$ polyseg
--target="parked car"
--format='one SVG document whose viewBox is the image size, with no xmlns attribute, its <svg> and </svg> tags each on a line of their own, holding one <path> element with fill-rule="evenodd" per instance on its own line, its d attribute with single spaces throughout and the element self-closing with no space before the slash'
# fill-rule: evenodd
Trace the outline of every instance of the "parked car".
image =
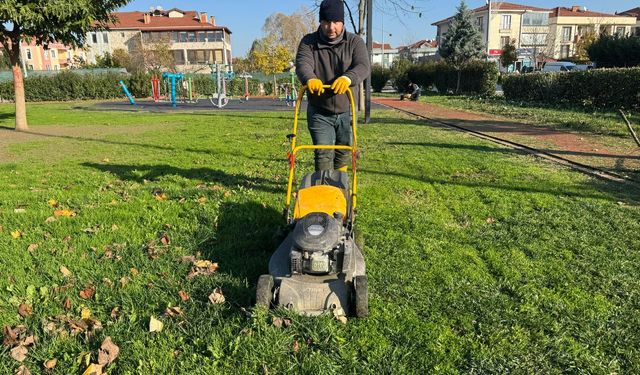
<svg viewBox="0 0 640 375">
<path fill-rule="evenodd" d="M 580 70 L 584 71 L 593 69 L 595 68 L 593 64 L 577 64 L 574 69 L 575 70 Z"/>
<path fill-rule="evenodd" d="M 576 68 L 576 64 L 569 62 L 564 61 L 564 62 L 558 61 L 560 62 L 546 62 L 543 67 L 542 70 L 544 72 L 553 72 L 568 71 L 575 70 Z"/>
</svg>

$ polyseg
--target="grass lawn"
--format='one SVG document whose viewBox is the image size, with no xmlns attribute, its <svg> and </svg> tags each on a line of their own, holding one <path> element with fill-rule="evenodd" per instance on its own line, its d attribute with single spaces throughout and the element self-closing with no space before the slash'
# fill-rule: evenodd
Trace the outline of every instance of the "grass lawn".
<svg viewBox="0 0 640 375">
<path fill-rule="evenodd" d="M 45 373 L 80 374 L 97 358 L 101 343 L 108 335 L 120 349 L 119 357 L 106 370 L 114 374 L 307 373 L 311 374 L 378 373 L 640 373 L 640 213 L 637 189 L 606 183 L 508 149 L 388 111 L 373 112 L 373 124 L 360 127 L 361 148 L 358 225 L 364 233 L 370 292 L 370 317 L 342 323 L 330 316 L 307 318 L 284 311 L 252 310 L 252 300 L 258 275 L 266 272 L 275 232 L 281 224 L 287 173 L 285 135 L 290 133 L 291 113 L 225 113 L 165 114 L 92 112 L 73 109 L 74 104 L 29 104 L 30 128 L 42 135 L 0 135 L 0 219 L 0 323 L 13 327 L 23 325 L 38 338 L 23 362 L 34 373 L 44 373 L 43 361 L 56 358 L 57 366 Z M 191 256 L 219 263 L 217 273 L 188 278 L 192 265 L 180 257 Z M 19 365 L 5 345 L 0 356 L 0 373 L 12 373 Z M 12 106 L 0 105 L 0 126 L 12 127 Z M 219 286 L 227 301 L 212 305 L 207 296 Z M 151 316 L 165 324 L 161 332 L 148 332 Z M 291 319 L 290 327 L 273 323 L 284 317 Z M 22 315 L 18 313 L 21 303 L 33 309 Z M 311 163 L 309 154 L 300 163 Z"/>
<path fill-rule="evenodd" d="M 503 97 L 485 98 L 479 98 L 463 96 L 448 96 L 435 94 L 421 97 L 421 101 L 426 101 L 430 103 L 475 112 L 492 114 L 529 124 L 549 126 L 555 128 L 569 129 L 583 132 L 631 138 L 625 123 L 618 112 L 601 110 L 596 111 L 578 108 L 559 108 L 548 106 L 507 101 Z M 629 113 L 629 119 L 639 132 L 640 114 L 636 112 Z"/>
</svg>

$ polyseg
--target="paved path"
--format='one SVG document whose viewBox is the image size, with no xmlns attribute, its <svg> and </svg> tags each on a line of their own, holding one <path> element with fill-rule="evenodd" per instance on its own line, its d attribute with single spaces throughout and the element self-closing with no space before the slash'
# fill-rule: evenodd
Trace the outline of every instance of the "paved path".
<svg viewBox="0 0 640 375">
<path fill-rule="evenodd" d="M 640 149 L 630 136 L 626 138 L 606 136 L 553 129 L 549 127 L 531 125 L 491 115 L 473 113 L 422 102 L 402 101 L 392 98 L 375 98 L 374 101 L 379 104 L 408 111 L 412 113 L 432 119 L 442 121 L 492 136 L 521 144 L 580 163 L 611 172 L 628 176 L 640 182 Z"/>
</svg>

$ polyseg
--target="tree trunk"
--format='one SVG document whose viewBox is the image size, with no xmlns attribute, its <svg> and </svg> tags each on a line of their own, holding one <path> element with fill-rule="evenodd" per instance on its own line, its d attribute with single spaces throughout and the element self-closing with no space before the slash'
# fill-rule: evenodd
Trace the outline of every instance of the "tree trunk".
<svg viewBox="0 0 640 375">
<path fill-rule="evenodd" d="M 274 73 L 273 78 L 274 85 L 273 88 L 274 98 L 278 99 L 278 90 L 276 76 Z"/>
<path fill-rule="evenodd" d="M 458 69 L 457 74 L 457 79 L 456 94 L 458 94 L 460 86 L 461 76 L 461 69 Z"/>
<path fill-rule="evenodd" d="M 26 113 L 26 109 L 24 85 L 23 75 L 20 63 L 20 54 L 19 41 L 16 43 L 12 43 L 12 48 L 9 52 L 12 65 L 13 78 L 14 82 L 15 108 L 15 131 L 29 131 L 28 127 Z"/>
</svg>

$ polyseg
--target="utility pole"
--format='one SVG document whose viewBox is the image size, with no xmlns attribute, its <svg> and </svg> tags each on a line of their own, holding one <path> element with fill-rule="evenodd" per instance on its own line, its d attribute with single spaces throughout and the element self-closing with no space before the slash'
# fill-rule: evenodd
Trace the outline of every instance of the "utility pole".
<svg viewBox="0 0 640 375">
<path fill-rule="evenodd" d="M 373 40 L 372 35 L 372 0 L 367 0 L 366 6 L 367 18 L 366 44 L 368 49 L 370 61 L 371 63 L 372 57 L 372 44 Z M 371 74 L 365 81 L 365 122 L 367 125 L 370 121 L 371 105 Z"/>
<path fill-rule="evenodd" d="M 488 18 L 486 34 L 487 35 L 486 40 L 487 58 L 487 62 L 490 58 L 490 50 L 489 43 L 490 33 L 492 6 L 492 2 L 491 0 L 487 0 L 488 2 Z"/>
<path fill-rule="evenodd" d="M 382 35 L 381 54 L 381 64 L 383 68 L 385 67 L 384 58 L 384 47 L 385 49 L 384 42 L 384 16 L 382 13 L 381 22 Z"/>
</svg>

